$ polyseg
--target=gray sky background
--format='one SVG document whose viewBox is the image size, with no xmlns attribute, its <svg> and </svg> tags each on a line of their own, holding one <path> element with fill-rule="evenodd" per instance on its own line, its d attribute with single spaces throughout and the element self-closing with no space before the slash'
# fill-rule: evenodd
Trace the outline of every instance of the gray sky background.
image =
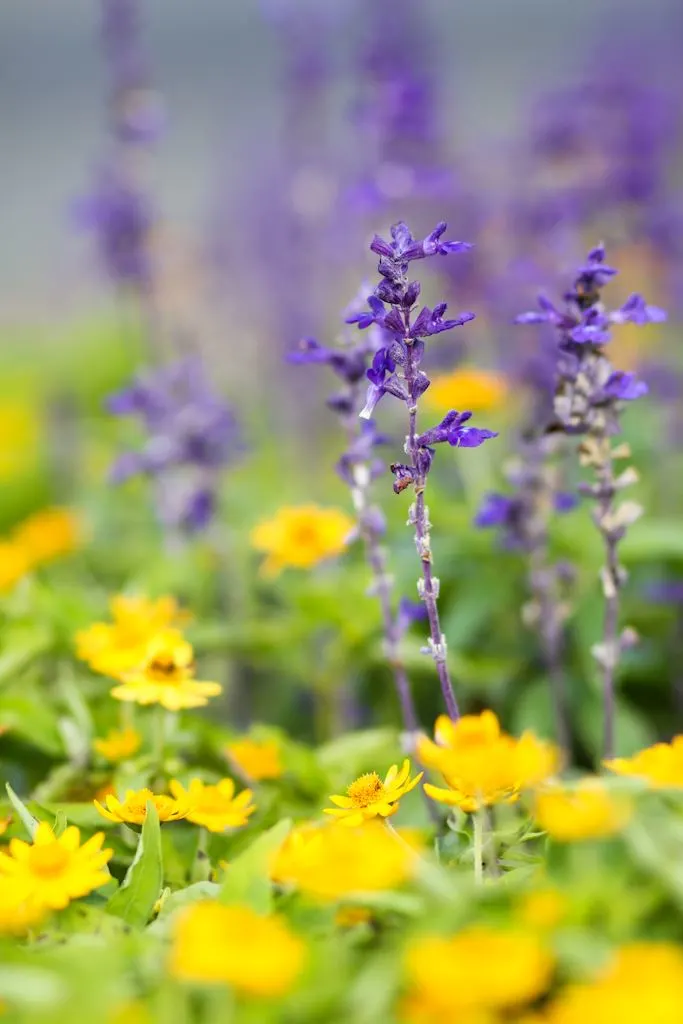
<svg viewBox="0 0 683 1024">
<path fill-rule="evenodd" d="M 94 286 L 94 272 L 85 244 L 70 232 L 66 210 L 70 199 L 84 189 L 104 144 L 103 114 L 106 85 L 97 45 L 99 6 L 98 0 L 0 0 L 0 315 L 41 309 L 53 302 L 68 302 Z M 139 0 L 146 13 L 146 40 L 155 82 L 165 96 L 170 116 L 169 130 L 158 151 L 157 169 L 159 192 L 167 219 L 181 231 L 198 238 L 209 213 L 209 198 L 217 180 L 219 152 L 227 186 L 248 164 L 252 134 L 276 130 L 280 111 L 277 38 L 260 17 L 257 0 Z M 417 8 L 438 27 L 435 57 L 448 101 L 456 112 L 460 138 L 508 131 L 525 94 L 532 95 L 544 82 L 570 77 L 598 32 L 629 29 L 648 46 L 680 44 L 680 0 L 415 0 Z M 348 54 L 353 44 L 353 25 L 339 36 L 339 46 Z M 318 0 L 325 5 L 346 6 L 355 0 Z"/>
</svg>

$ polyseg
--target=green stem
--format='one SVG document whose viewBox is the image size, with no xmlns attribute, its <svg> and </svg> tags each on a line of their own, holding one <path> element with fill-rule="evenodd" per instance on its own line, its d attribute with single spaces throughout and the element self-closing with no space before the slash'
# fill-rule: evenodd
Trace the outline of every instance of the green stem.
<svg viewBox="0 0 683 1024">
<path fill-rule="evenodd" d="M 209 879 L 211 874 L 211 864 L 208 851 L 209 832 L 205 829 L 200 827 L 194 859 L 191 871 L 191 882 L 205 881 Z"/>
<path fill-rule="evenodd" d="M 475 883 L 479 885 L 483 884 L 484 876 L 484 861 L 483 857 L 484 849 L 484 832 L 485 822 L 481 811 L 476 811 L 473 815 L 473 843 L 474 871 Z"/>
</svg>

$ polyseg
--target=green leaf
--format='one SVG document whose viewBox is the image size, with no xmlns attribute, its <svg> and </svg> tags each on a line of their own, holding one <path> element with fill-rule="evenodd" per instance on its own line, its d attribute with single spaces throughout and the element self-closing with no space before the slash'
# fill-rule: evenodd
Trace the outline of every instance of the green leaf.
<svg viewBox="0 0 683 1024">
<path fill-rule="evenodd" d="M 158 815 L 153 803 L 148 801 L 145 819 L 140 836 L 135 856 L 121 886 L 108 902 L 107 911 L 134 926 L 142 927 L 149 921 L 155 904 L 161 892 L 163 881 L 163 866 L 161 844 L 161 833 Z"/>
<path fill-rule="evenodd" d="M 157 922 L 164 922 L 178 910 L 192 903 L 204 900 L 216 899 L 219 895 L 221 887 L 218 883 L 205 880 L 195 883 L 173 893 L 163 902 L 158 918 L 150 928 L 151 931 L 162 930 L 157 928 Z"/>
<path fill-rule="evenodd" d="M 14 791 L 9 783 L 6 783 L 6 790 L 10 801 L 28 832 L 31 839 L 35 836 L 39 822 L 31 813 Z"/>
<path fill-rule="evenodd" d="M 654 519 L 648 518 L 630 527 L 626 536 L 619 545 L 620 557 L 626 562 L 653 561 L 666 559 L 683 561 L 683 534 L 679 520 Z"/>
<path fill-rule="evenodd" d="M 58 837 L 63 834 L 67 826 L 67 818 L 63 811 L 58 810 L 56 814 L 55 821 L 53 827 L 54 834 Z"/>
<path fill-rule="evenodd" d="M 270 864 L 272 856 L 282 844 L 291 828 L 291 820 L 284 819 L 267 831 L 258 836 L 250 846 L 228 866 L 223 884 L 221 885 L 219 897 L 221 902 L 229 904 L 236 903 L 246 904 L 256 911 L 263 913 L 268 912 L 272 905 L 272 884 L 270 880 Z"/>
</svg>

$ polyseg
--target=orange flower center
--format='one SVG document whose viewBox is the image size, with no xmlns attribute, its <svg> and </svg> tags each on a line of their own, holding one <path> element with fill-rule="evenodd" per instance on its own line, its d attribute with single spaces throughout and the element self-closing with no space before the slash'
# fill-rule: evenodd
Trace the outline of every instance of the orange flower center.
<svg viewBox="0 0 683 1024">
<path fill-rule="evenodd" d="M 366 807 L 375 802 L 381 797 L 385 790 L 384 784 L 379 776 L 374 772 L 362 775 L 349 786 L 347 790 L 347 795 L 351 799 L 354 806 L 359 808 Z"/>
<path fill-rule="evenodd" d="M 63 873 L 70 859 L 69 852 L 62 847 L 58 842 L 53 842 L 47 845 L 32 846 L 29 855 L 29 865 L 33 873 L 43 878 L 53 878 Z"/>
<path fill-rule="evenodd" d="M 147 669 L 147 675 L 151 680 L 168 684 L 180 684 L 187 678 L 188 674 L 186 669 L 177 664 L 173 656 L 169 654 L 158 654 L 150 663 Z"/>
</svg>

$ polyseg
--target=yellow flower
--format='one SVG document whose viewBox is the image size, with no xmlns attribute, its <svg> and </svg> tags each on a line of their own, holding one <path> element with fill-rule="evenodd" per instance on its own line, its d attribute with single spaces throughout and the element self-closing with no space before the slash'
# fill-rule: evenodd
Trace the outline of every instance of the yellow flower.
<svg viewBox="0 0 683 1024">
<path fill-rule="evenodd" d="M 265 576 L 275 577 L 285 567 L 308 569 L 326 559 L 339 555 L 345 548 L 355 525 L 353 520 L 342 510 L 335 508 L 325 508 L 312 504 L 280 508 L 272 519 L 259 523 L 251 532 L 251 542 L 254 548 L 267 554 L 261 570 Z"/>
<path fill-rule="evenodd" d="M 640 751 L 630 758 L 619 758 L 603 762 L 606 767 L 617 774 L 636 777 L 645 781 L 654 788 L 683 788 L 683 735 L 678 735 L 669 743 L 659 743 Z"/>
<path fill-rule="evenodd" d="M 88 663 L 95 672 L 115 677 L 136 668 L 144 661 L 150 640 L 163 630 L 183 624 L 187 619 L 186 613 L 180 611 L 174 598 L 167 595 L 154 600 L 141 596 L 118 595 L 111 599 L 110 604 L 113 623 L 98 622 L 75 635 L 77 658 Z"/>
<path fill-rule="evenodd" d="M 413 874 L 416 863 L 416 856 L 407 845 L 399 841 L 377 822 L 369 821 L 357 829 L 334 823 L 326 826 L 307 824 L 292 830 L 271 862 L 271 879 L 280 884 L 294 886 L 315 899 L 332 901 L 359 893 L 381 891 L 399 886 Z"/>
<path fill-rule="evenodd" d="M 620 948 L 595 981 L 572 985 L 565 989 L 549 1007 L 546 1019 L 549 1024 L 641 1024 L 646 1020 L 652 1024 L 678 1024 L 683 1018 L 683 949 L 670 943 L 635 942 Z"/>
<path fill-rule="evenodd" d="M 385 819 L 398 811 L 400 799 L 414 788 L 423 776 L 422 772 L 410 780 L 410 762 L 406 758 L 399 772 L 398 765 L 391 766 L 384 780 L 375 772 L 367 773 L 361 776 L 348 786 L 346 796 L 333 795 L 329 798 L 337 807 L 325 809 L 324 813 L 338 818 L 340 822 L 352 827 L 360 825 L 366 820 L 379 816 Z"/>
<path fill-rule="evenodd" d="M 515 931 L 498 931 L 485 926 L 473 926 L 451 937 L 429 936 L 415 939 L 406 951 L 405 966 L 410 996 L 411 1020 L 468 1021 L 477 1018 L 467 1015 L 475 1012 L 513 1009 L 534 1000 L 544 992 L 549 984 L 553 968 L 553 958 L 536 935 Z"/>
<path fill-rule="evenodd" d="M 112 854 L 112 850 L 102 850 L 104 833 L 97 833 L 81 846 L 79 829 L 74 826 L 67 827 L 60 837 L 55 836 L 50 826 L 43 822 L 38 825 L 32 844 L 15 838 L 10 841 L 8 853 L 0 852 L 0 878 L 5 877 L 12 883 L 17 900 L 49 909 L 63 909 L 72 900 L 85 895 L 108 882 L 110 877 L 105 867 Z"/>
<path fill-rule="evenodd" d="M 110 730 L 106 736 L 93 741 L 93 749 L 105 759 L 111 762 L 121 761 L 133 756 L 140 749 L 142 742 L 142 737 L 135 729 L 129 726 L 121 730 Z"/>
<path fill-rule="evenodd" d="M 438 374 L 433 377 L 431 385 L 424 394 L 422 401 L 430 411 L 438 412 L 454 409 L 482 412 L 491 410 L 501 405 L 508 392 L 507 383 L 501 375 L 472 367 L 462 367 L 450 373 Z"/>
<path fill-rule="evenodd" d="M 189 821 L 202 826 L 213 832 L 223 832 L 227 829 L 239 828 L 247 824 L 250 816 L 257 808 L 252 802 L 253 793 L 248 789 L 243 790 L 239 795 L 235 797 L 235 785 L 232 779 L 227 778 L 214 785 L 207 785 L 197 778 L 191 781 L 187 790 L 176 779 L 170 782 L 171 793 L 182 805 L 189 804 L 190 809 L 186 815 Z"/>
<path fill-rule="evenodd" d="M 192 647 L 178 631 L 169 629 L 158 634 L 149 642 L 144 659 L 139 667 L 124 674 L 122 682 L 110 691 L 114 698 L 143 705 L 158 704 L 171 711 L 204 706 L 208 703 L 208 698 L 221 694 L 222 688 L 218 682 L 199 681 L 194 678 L 194 656 Z"/>
<path fill-rule="evenodd" d="M 11 877 L 0 874 L 0 936 L 8 934 L 17 936 L 25 934 L 29 929 L 40 922 L 46 912 L 42 906 L 24 898 L 17 898 L 17 887 Z"/>
<path fill-rule="evenodd" d="M 79 547 L 82 541 L 82 527 L 78 518 L 72 510 L 65 508 L 53 507 L 40 510 L 29 517 L 14 530 L 13 541 L 24 551 L 31 566 L 42 564 L 71 553 Z"/>
<path fill-rule="evenodd" d="M 0 594 L 10 591 L 30 570 L 29 562 L 25 552 L 19 545 L 10 541 L 0 541 Z"/>
<path fill-rule="evenodd" d="M 305 945 L 280 918 L 272 916 L 262 917 L 246 906 L 225 906 L 217 902 L 203 901 L 188 906 L 176 919 L 170 958 L 170 971 L 174 977 L 184 981 L 203 983 L 226 983 L 238 992 L 250 996 L 275 997 L 284 995 L 292 989 L 304 966 L 306 955 Z"/>
<path fill-rule="evenodd" d="M 113 822 L 142 825 L 146 819 L 147 807 L 148 802 L 155 806 L 160 822 L 168 822 L 182 819 L 187 817 L 190 809 L 189 801 L 177 799 L 167 795 L 155 795 L 148 787 L 137 791 L 133 790 L 127 790 L 123 801 L 118 800 L 115 795 L 111 793 L 105 796 L 104 805 L 97 800 L 94 801 L 96 808 L 104 817 Z"/>
<path fill-rule="evenodd" d="M 225 748 L 226 757 L 248 778 L 257 781 L 279 778 L 283 774 L 284 770 L 280 755 L 279 745 L 274 741 L 259 741 L 244 737 L 228 744 Z"/>
<path fill-rule="evenodd" d="M 534 788 L 556 772 L 559 765 L 558 751 L 553 746 L 538 739 L 529 731 L 517 739 L 503 732 L 493 711 L 486 710 L 479 715 L 464 716 L 455 722 L 443 715 L 435 723 L 435 743 L 423 736 L 417 740 L 417 754 L 421 762 L 441 773 L 448 788 L 425 784 L 425 792 L 433 799 L 469 812 L 500 802 L 515 802 L 522 790 Z"/>
<path fill-rule="evenodd" d="M 567 842 L 608 837 L 620 831 L 631 817 L 633 809 L 629 799 L 611 794 L 599 779 L 584 779 L 575 784 L 564 786 L 556 785 L 540 791 L 536 795 L 534 812 L 537 824 L 555 840 Z"/>
<path fill-rule="evenodd" d="M 37 411 L 25 402 L 4 400 L 0 408 L 0 479 L 9 479 L 23 473 L 26 469 L 26 465 L 38 446 L 39 422 Z"/>
<path fill-rule="evenodd" d="M 558 890 L 551 887 L 531 891 L 523 896 L 518 906 L 518 917 L 521 923 L 529 928 L 543 931 L 555 928 L 566 916 L 569 906 L 567 898 Z"/>
</svg>

